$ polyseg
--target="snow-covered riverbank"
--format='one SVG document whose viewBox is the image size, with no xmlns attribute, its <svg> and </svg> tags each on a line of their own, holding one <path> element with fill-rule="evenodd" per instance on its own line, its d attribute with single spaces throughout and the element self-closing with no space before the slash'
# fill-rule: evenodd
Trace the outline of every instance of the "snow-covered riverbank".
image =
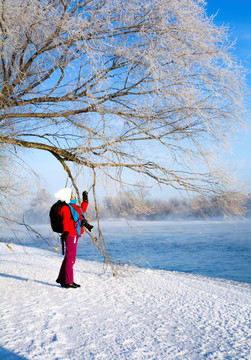
<svg viewBox="0 0 251 360">
<path fill-rule="evenodd" d="M 83 360 L 146 359 L 172 360 L 225 359 L 237 360 L 250 358 L 250 332 L 249 328 L 251 296 L 251 289 L 249 285 L 224 281 L 181 273 L 134 268 L 128 268 L 121 277 L 115 278 L 104 272 L 102 264 L 78 259 L 75 265 L 75 281 L 83 285 L 78 289 L 63 289 L 55 281 L 62 260 L 61 256 L 44 250 L 12 245 L 14 252 L 10 251 L 5 243 L 0 243 L 1 259 L 1 339 L 0 358 L 8 360 L 21 359 Z"/>
</svg>

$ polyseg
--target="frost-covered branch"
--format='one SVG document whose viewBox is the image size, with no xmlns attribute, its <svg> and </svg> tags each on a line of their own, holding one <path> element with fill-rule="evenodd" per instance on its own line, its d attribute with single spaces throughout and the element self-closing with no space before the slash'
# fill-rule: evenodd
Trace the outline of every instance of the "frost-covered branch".
<svg viewBox="0 0 251 360">
<path fill-rule="evenodd" d="M 234 190 L 234 184 L 224 169 L 218 170 L 215 155 L 232 131 L 242 127 L 243 99 L 245 90 L 243 70 L 232 55 L 232 45 L 228 40 L 227 28 L 215 26 L 212 18 L 207 17 L 204 2 L 191 0 L 108 0 L 104 1 L 84 0 L 73 1 L 5 0 L 0 3 L 0 64 L 1 84 L 0 105 L 1 143 L 21 152 L 25 148 L 50 152 L 61 163 L 77 189 L 78 184 L 74 176 L 71 164 L 86 167 L 90 175 L 109 179 L 116 184 L 135 184 L 135 173 L 150 179 L 151 185 L 164 185 L 205 196 L 217 196 Z"/>
</svg>

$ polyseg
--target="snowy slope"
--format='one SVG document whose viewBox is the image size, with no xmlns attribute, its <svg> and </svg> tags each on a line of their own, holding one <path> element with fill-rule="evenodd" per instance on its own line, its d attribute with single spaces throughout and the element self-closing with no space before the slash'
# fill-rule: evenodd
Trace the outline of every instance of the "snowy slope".
<svg viewBox="0 0 251 360">
<path fill-rule="evenodd" d="M 186 274 L 135 268 L 127 268 L 122 277 L 116 278 L 104 273 L 102 264 L 78 259 L 75 265 L 75 281 L 81 283 L 82 287 L 78 289 L 64 289 L 54 283 L 63 257 L 44 250 L 26 248 L 27 254 L 22 246 L 10 245 L 16 252 L 11 252 L 4 243 L 0 243 L 1 259 L 1 338 L 0 359 L 44 359 L 48 360 L 131 359 L 189 360 L 208 359 L 250 359 L 249 325 L 250 315 L 251 289 L 249 285 L 224 281 Z"/>
</svg>

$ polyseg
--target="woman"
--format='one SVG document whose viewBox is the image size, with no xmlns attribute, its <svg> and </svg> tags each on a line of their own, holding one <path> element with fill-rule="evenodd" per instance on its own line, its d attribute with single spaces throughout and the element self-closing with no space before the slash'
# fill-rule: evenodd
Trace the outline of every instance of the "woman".
<svg viewBox="0 0 251 360">
<path fill-rule="evenodd" d="M 84 231 L 84 227 L 80 225 L 84 217 L 83 213 L 85 212 L 88 206 L 88 195 L 87 191 L 83 191 L 82 197 L 83 201 L 82 202 L 81 207 L 78 206 L 75 197 L 70 188 L 66 188 L 59 191 L 55 194 L 55 197 L 67 203 L 61 207 L 60 212 L 61 218 L 62 216 L 63 232 L 60 238 L 66 243 L 66 251 L 64 259 L 62 263 L 58 277 L 56 281 L 58 283 L 63 287 L 68 288 L 77 288 L 81 286 L 74 282 L 74 278 L 73 267 L 76 259 L 76 255 L 77 247 L 78 240 Z"/>
</svg>

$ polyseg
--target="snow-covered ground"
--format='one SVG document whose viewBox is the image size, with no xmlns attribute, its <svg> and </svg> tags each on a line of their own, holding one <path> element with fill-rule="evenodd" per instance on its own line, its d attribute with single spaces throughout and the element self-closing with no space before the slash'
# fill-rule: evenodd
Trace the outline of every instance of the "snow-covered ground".
<svg viewBox="0 0 251 360">
<path fill-rule="evenodd" d="M 249 324 L 250 318 L 251 286 L 243 284 L 180 273 L 126 267 L 122 275 L 116 279 L 103 271 L 103 264 L 77 259 L 75 266 L 75 281 L 81 283 L 82 287 L 78 289 L 63 289 L 55 281 L 62 260 L 62 256 L 44 250 L 12 245 L 13 253 L 4 243 L 0 243 L 1 261 L 1 338 L 0 359 L 8 360 L 17 359 L 72 360 L 107 359 L 115 360 L 130 359 L 190 360 L 211 359 L 250 359 L 250 333 Z"/>
</svg>

